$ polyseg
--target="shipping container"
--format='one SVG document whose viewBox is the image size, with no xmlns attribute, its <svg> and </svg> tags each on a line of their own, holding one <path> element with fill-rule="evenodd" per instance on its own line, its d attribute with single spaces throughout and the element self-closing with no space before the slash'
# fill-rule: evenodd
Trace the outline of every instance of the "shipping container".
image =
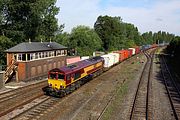
<svg viewBox="0 0 180 120">
<path fill-rule="evenodd" d="M 128 49 L 132 50 L 132 55 L 135 55 L 135 48 L 130 48 Z"/>
<path fill-rule="evenodd" d="M 109 53 L 109 54 L 114 56 L 114 59 L 113 62 L 114 60 L 113 64 L 117 64 L 119 61 L 119 54 L 117 53 Z"/>
<path fill-rule="evenodd" d="M 127 50 L 121 50 L 119 51 L 113 51 L 113 53 L 119 53 L 119 62 L 120 62 L 128 58 L 129 57 L 128 54 L 129 51 Z"/>
<path fill-rule="evenodd" d="M 136 47 L 135 50 L 135 54 L 141 53 L 140 52 L 140 47 Z"/>
<path fill-rule="evenodd" d="M 80 61 L 80 56 L 68 56 L 66 59 L 67 66 L 69 64 L 75 63 L 79 61 Z"/>
<path fill-rule="evenodd" d="M 93 51 L 93 56 L 100 56 L 105 55 L 105 52 L 99 51 L 95 51 L 94 53 Z"/>
<path fill-rule="evenodd" d="M 105 68 L 109 68 L 109 67 L 113 66 L 114 62 L 114 56 L 110 54 L 107 54 L 100 56 L 104 58 L 104 66 Z"/>
<path fill-rule="evenodd" d="M 88 56 L 83 56 L 82 55 L 81 60 L 85 60 L 91 58 Z"/>
<path fill-rule="evenodd" d="M 128 50 L 124 50 L 125 58 L 125 59 L 129 58 L 129 51 Z"/>
<path fill-rule="evenodd" d="M 133 52 L 133 50 L 132 49 L 128 49 L 129 53 L 129 57 L 131 57 Z"/>
</svg>

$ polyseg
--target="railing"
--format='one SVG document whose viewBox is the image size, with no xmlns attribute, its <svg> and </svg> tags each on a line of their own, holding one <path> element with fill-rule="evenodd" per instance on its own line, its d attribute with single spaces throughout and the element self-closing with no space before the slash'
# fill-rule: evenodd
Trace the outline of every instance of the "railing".
<svg viewBox="0 0 180 120">
<path fill-rule="evenodd" d="M 5 71 L 3 78 L 4 79 L 4 83 L 5 83 L 10 79 L 8 78 L 12 77 L 12 75 L 17 67 L 16 62 L 17 61 L 13 59 L 11 62 L 12 64 L 8 66 L 6 70 Z"/>
</svg>

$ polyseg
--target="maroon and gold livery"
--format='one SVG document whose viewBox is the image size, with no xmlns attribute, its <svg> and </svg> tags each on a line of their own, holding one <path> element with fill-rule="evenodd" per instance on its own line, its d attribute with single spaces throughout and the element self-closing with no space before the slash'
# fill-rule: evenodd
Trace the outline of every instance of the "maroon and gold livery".
<svg viewBox="0 0 180 120">
<path fill-rule="evenodd" d="M 101 73 L 103 68 L 104 63 L 104 59 L 102 57 L 98 56 L 99 57 L 94 57 L 86 60 L 80 61 L 76 63 L 65 66 L 60 68 L 56 68 L 49 71 L 48 76 L 48 83 L 49 85 L 47 87 L 43 88 L 43 91 L 47 94 L 58 96 L 62 97 L 63 96 L 70 93 L 71 92 L 79 87 L 86 82 L 90 76 L 94 76 Z"/>
</svg>

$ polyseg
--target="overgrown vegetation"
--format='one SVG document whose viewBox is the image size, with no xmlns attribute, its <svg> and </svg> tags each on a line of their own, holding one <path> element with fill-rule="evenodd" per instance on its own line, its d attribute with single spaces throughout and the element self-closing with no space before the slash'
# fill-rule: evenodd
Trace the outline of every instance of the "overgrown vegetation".
<svg viewBox="0 0 180 120">
<path fill-rule="evenodd" d="M 179 77 L 180 75 L 180 69 L 179 71 L 180 65 L 179 63 L 180 59 L 180 37 L 178 36 L 174 38 L 173 39 L 170 43 L 167 48 L 167 51 L 170 55 L 171 56 L 170 59 L 168 59 L 172 67 L 172 68 L 175 72 L 176 73 L 177 73 Z"/>
<path fill-rule="evenodd" d="M 179 36 L 175 36 L 177 37 L 174 37 L 167 48 L 168 51 L 172 56 L 180 58 L 180 37 Z"/>
</svg>

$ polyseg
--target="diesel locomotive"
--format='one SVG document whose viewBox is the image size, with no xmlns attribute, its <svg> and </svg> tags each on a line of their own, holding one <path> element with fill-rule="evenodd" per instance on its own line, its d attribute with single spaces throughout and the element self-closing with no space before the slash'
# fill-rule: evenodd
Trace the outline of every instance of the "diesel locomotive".
<svg viewBox="0 0 180 120">
<path fill-rule="evenodd" d="M 60 68 L 55 68 L 49 71 L 48 74 L 48 86 L 47 86 L 41 89 L 43 90 L 45 94 L 58 97 L 62 97 L 78 88 L 85 83 L 90 79 L 95 76 L 101 74 L 103 70 L 104 60 L 102 57 L 99 56 L 95 57 L 77 62 Z"/>
</svg>

